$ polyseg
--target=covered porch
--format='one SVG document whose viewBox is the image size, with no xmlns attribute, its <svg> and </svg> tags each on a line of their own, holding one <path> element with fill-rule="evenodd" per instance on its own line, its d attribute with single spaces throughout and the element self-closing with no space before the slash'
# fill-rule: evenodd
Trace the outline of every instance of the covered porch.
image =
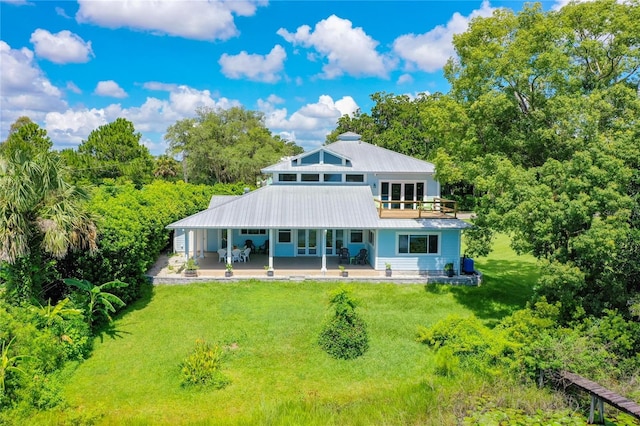
<svg viewBox="0 0 640 426">
<path fill-rule="evenodd" d="M 347 280 L 352 281 L 390 282 L 403 283 L 423 283 L 432 282 L 465 285 L 479 285 L 482 277 L 461 275 L 452 277 L 448 277 L 440 273 L 393 271 L 391 277 L 386 276 L 385 271 L 376 270 L 370 265 L 346 264 L 340 264 L 338 257 L 326 257 L 326 271 L 322 271 L 322 257 L 273 257 L 273 264 L 274 274 L 269 278 L 264 265 L 268 266 L 269 258 L 266 254 L 250 254 L 250 262 L 233 262 L 233 277 L 225 277 L 226 264 L 219 261 L 217 253 L 213 252 L 205 252 L 204 258 L 197 258 L 199 268 L 197 277 L 185 277 L 183 273 L 184 257 L 180 255 L 161 255 L 155 265 L 146 273 L 153 284 L 184 284 L 194 282 L 241 280 L 251 279 L 268 280 L 281 280 L 302 281 L 306 280 L 329 281 Z M 342 277 L 340 265 L 348 272 L 348 277 Z"/>
</svg>

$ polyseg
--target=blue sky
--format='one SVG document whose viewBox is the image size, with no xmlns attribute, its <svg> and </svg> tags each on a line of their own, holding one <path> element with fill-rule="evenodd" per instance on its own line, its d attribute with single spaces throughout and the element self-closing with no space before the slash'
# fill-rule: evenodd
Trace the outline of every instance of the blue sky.
<svg viewBox="0 0 640 426">
<path fill-rule="evenodd" d="M 265 113 L 265 125 L 273 132 L 310 150 L 322 144 L 341 116 L 358 110 L 369 113 L 372 106 L 370 95 L 376 92 L 411 95 L 449 90 L 441 68 L 454 53 L 451 42 L 453 34 L 465 31 L 471 18 L 490 15 L 495 8 L 506 7 L 519 11 L 524 2 L 454 1 L 329 1 L 97 0 L 57 1 L 0 0 L 0 140 L 5 140 L 10 126 L 19 116 L 26 115 L 46 129 L 56 149 L 76 147 L 95 129 L 122 116 L 132 122 L 153 154 L 163 154 L 167 148 L 163 136 L 167 128 L 179 120 L 194 116 L 197 107 L 229 108 L 235 105 Z M 560 7 L 564 0 L 543 2 L 545 9 Z"/>
</svg>

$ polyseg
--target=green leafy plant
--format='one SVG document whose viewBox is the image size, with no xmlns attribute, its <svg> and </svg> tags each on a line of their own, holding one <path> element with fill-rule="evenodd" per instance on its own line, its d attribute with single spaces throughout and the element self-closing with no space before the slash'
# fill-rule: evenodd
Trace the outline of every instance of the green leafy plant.
<svg viewBox="0 0 640 426">
<path fill-rule="evenodd" d="M 227 272 L 232 272 L 233 270 L 233 264 L 231 263 L 226 263 L 225 267 Z"/>
<path fill-rule="evenodd" d="M 110 322 L 112 319 L 110 314 L 116 311 L 116 307 L 123 307 L 125 304 L 119 297 L 104 290 L 112 288 L 126 287 L 128 284 L 118 280 L 111 281 L 100 285 L 95 285 L 86 280 L 80 280 L 73 278 L 69 278 L 64 280 L 66 284 L 77 288 L 87 293 L 89 299 L 87 303 L 87 321 L 91 327 L 95 321 L 101 318 L 105 318 Z"/>
<path fill-rule="evenodd" d="M 343 359 L 351 359 L 356 358 L 362 355 L 368 350 L 369 342 L 366 325 L 364 321 L 356 314 L 355 309 L 357 305 L 356 301 L 352 296 L 350 291 L 345 288 L 339 288 L 331 298 L 330 303 L 333 307 L 335 311 L 334 315 L 326 321 L 319 337 L 318 342 L 321 348 L 334 358 Z"/>
<path fill-rule="evenodd" d="M 9 356 L 9 352 L 11 345 L 15 339 L 14 336 L 8 343 L 3 340 L 0 349 L 0 401 L 1 403 L 6 391 L 6 381 L 8 373 L 14 372 L 18 372 L 22 374 L 27 374 L 17 366 L 20 361 L 27 356 L 21 355 Z"/>
<path fill-rule="evenodd" d="M 390 270 L 391 268 L 391 264 L 389 263 L 385 263 L 385 268 L 386 270 Z"/>
<path fill-rule="evenodd" d="M 228 385 L 230 381 L 221 371 L 222 366 L 223 350 L 217 345 L 212 346 L 202 339 L 197 339 L 192 353 L 185 359 L 181 365 L 182 386 L 194 386 L 211 387 L 220 389 Z"/>
<path fill-rule="evenodd" d="M 188 271 L 195 271 L 199 269 L 199 266 L 194 258 L 189 258 L 185 264 L 185 269 Z"/>
</svg>

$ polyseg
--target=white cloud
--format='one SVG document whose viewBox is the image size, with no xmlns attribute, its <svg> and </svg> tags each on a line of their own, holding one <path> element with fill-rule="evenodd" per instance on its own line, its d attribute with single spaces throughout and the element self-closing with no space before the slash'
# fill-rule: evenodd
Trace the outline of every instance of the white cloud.
<svg viewBox="0 0 640 426">
<path fill-rule="evenodd" d="M 273 132 L 288 140 L 293 140 L 306 149 L 312 149 L 323 144 L 327 135 L 334 129 L 339 118 L 344 114 L 352 115 L 359 107 L 351 96 L 345 96 L 335 102 L 331 96 L 321 95 L 316 103 L 305 105 L 288 117 L 286 108 L 276 109 L 272 103 L 262 100 L 258 102 L 259 109 L 265 113 L 265 125 Z"/>
<path fill-rule="evenodd" d="M 453 35 L 465 32 L 467 30 L 470 20 L 476 17 L 486 17 L 491 15 L 495 9 L 489 5 L 489 1 L 484 0 L 480 8 L 471 12 L 469 16 L 465 17 L 458 13 L 454 13 L 446 25 L 440 25 L 426 33 L 417 35 L 413 34 L 409 34 L 398 37 L 393 44 L 393 49 L 396 54 L 404 60 L 408 69 L 412 69 L 416 68 L 428 72 L 434 72 L 441 69 L 449 58 L 455 55 L 453 44 Z"/>
<path fill-rule="evenodd" d="M 37 56 L 58 64 L 75 63 L 87 63 L 94 55 L 91 46 L 91 42 L 85 42 L 81 37 L 66 30 L 53 34 L 46 30 L 42 29 L 37 29 L 31 35 L 30 42 L 33 43 L 35 52 Z"/>
<path fill-rule="evenodd" d="M 67 15 L 65 10 L 61 7 L 55 7 L 55 10 L 56 14 L 62 17 L 69 19 L 71 19 L 71 17 Z"/>
<path fill-rule="evenodd" d="M 406 84 L 411 83 L 414 81 L 413 77 L 409 74 L 403 74 L 398 78 L 397 83 L 400 84 Z"/>
<path fill-rule="evenodd" d="M 177 84 L 166 83 L 151 81 L 153 82 L 146 82 L 143 84 L 143 88 L 154 91 L 167 91 L 169 92 L 178 88 Z"/>
<path fill-rule="evenodd" d="M 124 109 L 120 104 L 112 104 L 102 109 L 69 109 L 59 112 L 51 112 L 44 117 L 45 128 L 54 141 L 56 148 L 71 146 L 75 147 L 83 140 L 87 138 L 91 131 L 120 117 L 125 118 L 133 123 L 136 130 L 142 132 L 146 140 L 145 145 L 152 149 L 154 154 L 161 154 L 164 150 L 164 142 L 159 141 L 153 142 L 149 138 L 150 133 L 158 134 L 160 140 L 168 127 L 177 121 L 185 118 L 194 116 L 197 108 L 202 107 L 210 107 L 216 109 L 228 109 L 234 106 L 240 106 L 240 102 L 225 98 L 213 99 L 209 90 L 200 91 L 187 86 L 153 82 L 148 84 L 154 87 L 170 88 L 168 100 L 149 97 L 139 106 Z"/>
<path fill-rule="evenodd" d="M 330 17 L 317 23 L 312 33 L 310 25 L 299 26 L 294 34 L 281 27 L 276 33 L 292 44 L 314 49 L 316 52 L 308 52 L 307 57 L 315 58 L 319 54 L 326 62 L 323 66 L 323 77 L 329 79 L 337 78 L 345 74 L 356 76 L 375 76 L 383 78 L 387 78 L 389 70 L 394 66 L 393 62 L 376 51 L 378 43 L 365 33 L 361 27 L 353 28 L 351 21 L 332 15 Z"/>
<path fill-rule="evenodd" d="M 78 0 L 79 8 L 75 19 L 80 23 L 90 23 L 110 28 L 119 28 L 123 27 L 150 32 L 156 34 L 162 34 L 200 40 L 225 40 L 237 35 L 238 31 L 234 22 L 234 14 L 238 16 L 252 16 L 263 1 L 220 1 L 216 0 L 202 1 L 142 0 L 112 1 Z"/>
<path fill-rule="evenodd" d="M 66 89 L 76 94 L 82 94 L 82 90 L 74 83 L 70 81 L 66 83 Z"/>
<path fill-rule="evenodd" d="M 227 78 L 238 79 L 245 77 L 253 81 L 272 83 L 279 81 L 281 78 L 279 74 L 284 69 L 284 61 L 287 56 L 283 47 L 276 44 L 268 55 L 248 54 L 245 50 L 237 55 L 233 55 L 223 54 L 218 62 L 222 67 L 221 71 Z"/>
<path fill-rule="evenodd" d="M 119 98 L 125 98 L 129 95 L 113 80 L 109 80 L 107 81 L 99 81 L 94 92 L 94 93 L 100 96 Z"/>
<path fill-rule="evenodd" d="M 0 39 L 0 103 L 2 110 L 0 117 L 0 129 L 1 139 L 5 138 L 12 123 L 20 116 L 28 116 L 35 122 L 42 119 L 45 113 L 51 111 L 60 111 L 67 108 L 66 102 L 62 99 L 63 93 L 50 82 L 34 61 L 34 53 L 27 48 L 13 49 L 5 42 Z"/>
</svg>

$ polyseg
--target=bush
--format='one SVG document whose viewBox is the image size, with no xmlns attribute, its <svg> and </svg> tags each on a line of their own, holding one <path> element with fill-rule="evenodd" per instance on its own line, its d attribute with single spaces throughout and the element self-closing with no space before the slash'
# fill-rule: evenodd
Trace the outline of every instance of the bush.
<svg viewBox="0 0 640 426">
<path fill-rule="evenodd" d="M 318 342 L 321 348 L 334 358 L 343 359 L 351 359 L 356 358 L 362 355 L 368 350 L 369 344 L 368 336 L 365 322 L 355 313 L 356 302 L 351 296 L 348 290 L 341 288 L 335 293 L 330 302 L 335 310 L 335 315 L 327 320 L 320 334 Z"/>
<path fill-rule="evenodd" d="M 182 386 L 189 386 L 212 387 L 216 389 L 221 389 L 228 385 L 230 381 L 221 371 L 222 366 L 223 350 L 217 345 L 212 346 L 201 339 L 195 341 L 195 347 L 193 351 L 185 360 L 181 365 L 182 382 Z"/>
</svg>

